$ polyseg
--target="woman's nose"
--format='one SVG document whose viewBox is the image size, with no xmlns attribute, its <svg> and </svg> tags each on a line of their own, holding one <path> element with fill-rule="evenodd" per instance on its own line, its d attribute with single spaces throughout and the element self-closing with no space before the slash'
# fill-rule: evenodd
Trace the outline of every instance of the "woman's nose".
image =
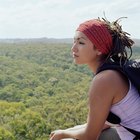
<svg viewBox="0 0 140 140">
<path fill-rule="evenodd" d="M 77 47 L 76 43 L 73 43 L 71 50 L 72 52 L 76 52 L 77 51 Z"/>
</svg>

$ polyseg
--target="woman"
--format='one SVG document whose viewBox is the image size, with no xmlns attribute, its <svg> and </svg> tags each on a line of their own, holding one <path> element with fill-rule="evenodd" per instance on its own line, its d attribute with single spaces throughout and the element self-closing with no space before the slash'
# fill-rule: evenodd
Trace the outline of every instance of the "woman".
<svg viewBox="0 0 140 140">
<path fill-rule="evenodd" d="M 86 124 L 72 128 L 64 130 L 59 130 L 55 131 L 50 134 L 50 140 L 59 140 L 67 138 L 82 140 L 98 140 L 96 139 L 103 140 L 132 140 L 135 136 L 131 133 L 121 126 L 122 125 L 135 130 L 140 131 L 140 98 L 135 88 L 131 82 L 125 78 L 122 74 L 117 71 L 113 70 L 106 70 L 101 72 L 97 74 L 99 67 L 105 62 L 112 59 L 113 61 L 120 62 L 128 60 L 127 56 L 126 47 L 131 49 L 132 44 L 133 46 L 133 41 L 128 37 L 126 32 L 123 32 L 121 27 L 118 23 L 119 19 L 112 23 L 107 20 L 103 19 L 93 19 L 80 24 L 76 31 L 72 48 L 72 52 L 75 64 L 87 64 L 92 71 L 95 75 L 93 79 L 88 93 L 89 101 L 89 111 Z M 112 128 L 112 125 L 106 121 L 108 115 L 110 111 L 118 115 L 121 119 L 121 125 L 115 126 L 116 129 Z"/>
</svg>

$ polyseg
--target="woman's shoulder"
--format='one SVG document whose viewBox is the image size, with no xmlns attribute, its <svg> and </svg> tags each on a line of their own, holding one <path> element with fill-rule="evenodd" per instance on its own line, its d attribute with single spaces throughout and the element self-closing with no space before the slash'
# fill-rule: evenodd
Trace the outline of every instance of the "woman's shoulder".
<svg viewBox="0 0 140 140">
<path fill-rule="evenodd" d="M 107 84 L 108 83 L 112 85 L 113 84 L 117 82 L 123 81 L 124 80 L 124 76 L 119 72 L 115 70 L 105 70 L 101 72 L 94 76 L 96 77 L 93 78 L 93 82 L 95 83 L 98 82 L 96 83 Z"/>
<path fill-rule="evenodd" d="M 120 81 L 121 83 L 121 78 L 120 74 L 116 71 L 112 70 L 106 70 L 104 71 L 103 71 L 94 76 L 93 81 L 92 79 L 91 87 L 92 91 L 96 92 L 99 91 L 102 95 L 102 92 L 111 92 L 111 94 L 115 92 L 113 91 L 117 91 L 114 89 L 117 89 L 119 86 Z"/>
<path fill-rule="evenodd" d="M 103 71 L 97 74 L 93 79 L 91 86 L 91 88 L 93 92 L 89 93 L 92 95 L 93 94 L 100 94 L 100 96 L 104 95 L 107 96 L 113 96 L 111 97 L 115 99 L 115 103 L 116 102 L 123 98 L 127 93 L 129 89 L 129 84 L 128 82 L 122 74 L 117 71 L 113 70 L 107 70 Z M 116 99 L 117 97 L 117 101 Z"/>
<path fill-rule="evenodd" d="M 116 89 L 120 88 L 122 89 L 123 87 L 126 88 L 124 87 L 129 86 L 129 82 L 127 78 L 121 73 L 115 70 L 105 70 L 101 72 L 96 75 L 93 79 L 93 84 L 100 85 L 104 85 L 109 88 L 111 88 L 111 87 L 115 89 L 118 88 Z"/>
</svg>

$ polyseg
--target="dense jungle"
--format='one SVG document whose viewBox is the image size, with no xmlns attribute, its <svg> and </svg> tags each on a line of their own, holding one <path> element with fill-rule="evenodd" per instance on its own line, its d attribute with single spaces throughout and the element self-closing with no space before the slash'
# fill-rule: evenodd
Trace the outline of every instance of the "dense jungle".
<svg viewBox="0 0 140 140">
<path fill-rule="evenodd" d="M 49 135 L 52 130 L 65 128 L 80 124 L 85 123 L 86 119 L 87 107 L 87 94 L 91 79 L 93 78 L 93 74 L 88 70 L 87 66 L 77 66 L 73 61 L 71 54 L 71 43 L 57 43 L 35 42 L 25 42 L 7 43 L 1 42 L 0 45 L 0 140 L 49 140 Z M 133 49 L 134 52 L 132 58 L 140 58 L 140 46 L 134 46 Z"/>
</svg>

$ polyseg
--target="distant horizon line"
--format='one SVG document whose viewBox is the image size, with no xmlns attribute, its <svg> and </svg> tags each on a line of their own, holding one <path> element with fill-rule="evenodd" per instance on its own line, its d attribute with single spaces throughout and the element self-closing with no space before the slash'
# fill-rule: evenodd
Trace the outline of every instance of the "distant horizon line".
<svg viewBox="0 0 140 140">
<path fill-rule="evenodd" d="M 13 37 L 15 38 L 10 37 L 12 38 L 8 37 L 6 38 L 0 38 L 0 40 L 11 39 L 9 40 L 14 39 L 73 39 L 73 37 L 60 37 L 62 38 L 54 37 Z M 136 39 L 140 40 L 140 38 L 133 38 L 131 39 L 135 39 L 138 40 Z"/>
<path fill-rule="evenodd" d="M 1 39 L 72 39 L 72 37 L 60 37 L 62 38 L 54 37 L 10 37 L 12 38 L 8 37 L 6 38 L 0 38 Z"/>
<path fill-rule="evenodd" d="M 39 42 L 42 43 L 40 42 L 47 43 L 65 43 L 72 44 L 73 42 L 73 38 L 53 38 L 43 37 L 40 37 L 36 38 L 0 38 L 0 43 L 28 43 L 26 42 L 30 43 L 28 42 L 35 42 L 33 43 L 37 42 Z M 135 42 L 134 45 L 136 46 L 140 46 L 140 39 L 134 38 L 131 39 Z"/>
<path fill-rule="evenodd" d="M 38 40 L 41 39 L 48 40 L 52 40 L 50 39 L 55 40 L 71 40 L 74 38 L 70 37 L 72 38 L 68 37 L 64 37 L 60 38 L 54 37 L 26 37 L 28 38 L 24 37 L 23 38 L 21 37 L 17 37 L 13 38 L 0 38 L 0 40 L 36 40 L 34 39 Z M 139 40 L 140 42 L 140 38 L 130 38 L 133 40 Z"/>
</svg>

